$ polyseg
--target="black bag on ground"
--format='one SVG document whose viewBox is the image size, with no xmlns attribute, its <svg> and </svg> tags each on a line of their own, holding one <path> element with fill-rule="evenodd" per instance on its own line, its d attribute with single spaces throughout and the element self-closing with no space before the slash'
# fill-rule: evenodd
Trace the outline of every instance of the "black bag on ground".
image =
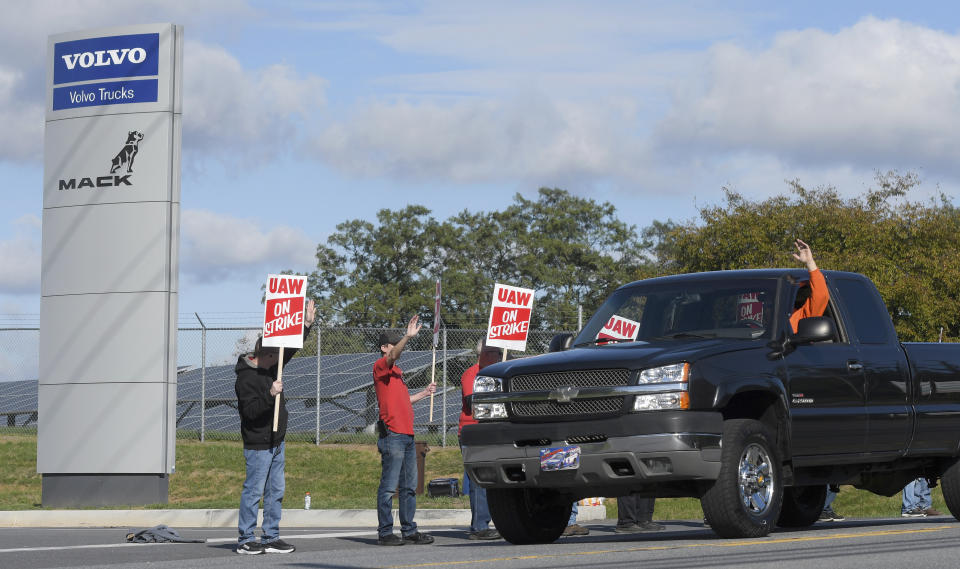
<svg viewBox="0 0 960 569">
<path fill-rule="evenodd" d="M 190 543 L 205 543 L 206 539 L 189 539 L 181 537 L 177 531 L 165 525 L 161 524 L 151 528 L 137 531 L 132 530 L 126 534 L 125 538 L 127 542 L 140 543 L 160 543 L 167 542 Z"/>
<path fill-rule="evenodd" d="M 455 478 L 435 478 L 428 483 L 427 492 L 428 496 L 432 497 L 445 496 L 449 496 L 456 497 L 460 495 L 459 488 L 459 479 Z"/>
</svg>

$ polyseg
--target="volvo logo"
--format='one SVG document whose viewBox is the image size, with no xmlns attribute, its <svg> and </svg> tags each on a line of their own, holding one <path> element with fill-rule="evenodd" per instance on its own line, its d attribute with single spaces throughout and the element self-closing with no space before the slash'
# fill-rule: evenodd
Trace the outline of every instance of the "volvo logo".
<svg viewBox="0 0 960 569">
<path fill-rule="evenodd" d="M 575 386 L 563 386 L 556 389 L 552 390 L 548 396 L 549 399 L 557 401 L 559 403 L 570 403 L 579 393 L 579 388 Z"/>
<path fill-rule="evenodd" d="M 147 58 L 147 53 L 145 49 L 141 47 L 136 47 L 131 49 L 127 48 L 119 49 L 97 50 L 98 51 L 67 54 L 61 56 L 68 70 L 73 70 L 78 63 L 81 68 L 89 68 L 93 66 L 97 67 L 122 64 L 125 60 L 136 64 L 141 63 Z"/>
</svg>

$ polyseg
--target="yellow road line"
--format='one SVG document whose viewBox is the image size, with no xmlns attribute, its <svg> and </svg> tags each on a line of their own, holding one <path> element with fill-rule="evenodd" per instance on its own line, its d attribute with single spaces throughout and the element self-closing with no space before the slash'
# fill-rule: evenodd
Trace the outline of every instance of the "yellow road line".
<svg viewBox="0 0 960 569">
<path fill-rule="evenodd" d="M 589 551 L 500 557 L 472 560 L 434 562 L 414 564 L 388 566 L 384 569 L 405 569 L 427 567 L 461 565 L 510 561 L 519 560 L 543 559 L 616 553 L 625 553 L 698 547 L 727 547 L 750 546 L 843 539 L 938 532 L 948 529 L 956 529 L 955 525 L 945 525 L 930 528 L 903 530 L 882 530 L 863 532 L 835 534 L 819 536 L 788 537 L 776 539 L 756 539 L 745 541 L 720 541 L 677 545 L 634 547 Z"/>
</svg>

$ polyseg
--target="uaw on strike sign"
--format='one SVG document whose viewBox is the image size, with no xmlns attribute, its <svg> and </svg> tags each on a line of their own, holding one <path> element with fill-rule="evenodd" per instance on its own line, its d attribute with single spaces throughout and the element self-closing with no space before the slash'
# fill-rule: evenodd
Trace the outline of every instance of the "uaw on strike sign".
<svg viewBox="0 0 960 569">
<path fill-rule="evenodd" d="M 270 347 L 301 348 L 303 339 L 305 297 L 307 276 L 285 275 L 276 275 L 270 274 L 267 279 L 263 333 L 263 346 Z"/>
<path fill-rule="evenodd" d="M 608 319 L 597 335 L 597 340 L 624 340 L 631 341 L 635 340 L 639 329 L 639 322 L 634 321 L 615 314 Z"/>
<path fill-rule="evenodd" d="M 487 335 L 486 344 L 490 346 L 519 351 L 525 350 L 531 315 L 534 295 L 534 290 L 499 284 L 495 284 Z"/>
</svg>

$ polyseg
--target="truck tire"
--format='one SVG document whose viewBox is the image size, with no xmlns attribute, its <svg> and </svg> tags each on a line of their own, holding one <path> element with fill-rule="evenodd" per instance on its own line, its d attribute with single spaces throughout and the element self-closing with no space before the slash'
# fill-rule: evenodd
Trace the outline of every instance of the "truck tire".
<svg viewBox="0 0 960 569">
<path fill-rule="evenodd" d="M 571 513 L 573 500 L 563 499 L 559 493 L 541 490 L 489 488 L 487 492 L 487 500 L 492 520 L 500 534 L 506 541 L 517 545 L 551 543 L 558 539 L 566 527 Z"/>
<path fill-rule="evenodd" d="M 950 512 L 956 519 L 960 520 L 960 459 L 956 459 L 941 475 L 941 480 L 942 492 L 946 505 Z"/>
<path fill-rule="evenodd" d="M 807 527 L 815 523 L 818 519 L 823 509 L 826 496 L 826 486 L 821 484 L 814 486 L 798 486 L 785 488 L 783 492 L 782 505 L 780 515 L 777 521 L 777 526 L 794 528 Z"/>
<path fill-rule="evenodd" d="M 780 460 L 773 437 L 761 422 L 750 419 L 732 419 L 724 422 L 720 474 L 701 499 L 701 504 L 707 522 L 718 536 L 728 538 L 762 537 L 769 534 L 779 517 L 783 495 Z"/>
</svg>

